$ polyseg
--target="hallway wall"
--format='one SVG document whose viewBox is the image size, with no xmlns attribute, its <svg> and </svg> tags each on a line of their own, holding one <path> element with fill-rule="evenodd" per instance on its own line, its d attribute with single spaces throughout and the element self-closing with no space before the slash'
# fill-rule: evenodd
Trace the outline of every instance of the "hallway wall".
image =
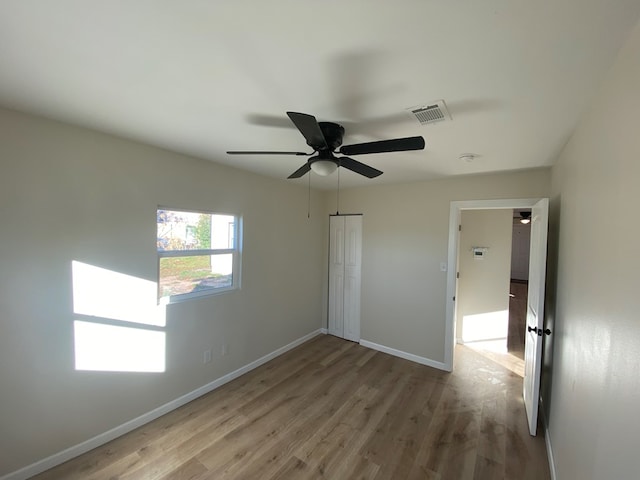
<svg viewBox="0 0 640 480">
<path fill-rule="evenodd" d="M 495 210 L 462 210 L 461 215 L 462 229 L 460 233 L 458 256 L 458 271 L 460 275 L 458 283 L 457 301 L 456 336 L 460 343 L 465 342 L 506 338 L 508 334 L 508 323 L 512 222 L 512 209 L 497 209 Z M 474 257 L 473 247 L 488 248 L 481 258 Z"/>
<path fill-rule="evenodd" d="M 550 285 L 558 286 L 550 291 L 547 325 L 554 332 L 545 347 L 546 360 L 543 393 L 558 480 L 636 479 L 640 468 L 638 450 L 638 406 L 640 402 L 640 334 L 638 282 L 640 224 L 636 221 L 635 212 L 640 200 L 640 136 L 638 132 L 638 113 L 640 109 L 640 24 L 638 24 L 619 56 L 591 107 L 552 170 L 552 190 L 550 236 Z"/>
</svg>

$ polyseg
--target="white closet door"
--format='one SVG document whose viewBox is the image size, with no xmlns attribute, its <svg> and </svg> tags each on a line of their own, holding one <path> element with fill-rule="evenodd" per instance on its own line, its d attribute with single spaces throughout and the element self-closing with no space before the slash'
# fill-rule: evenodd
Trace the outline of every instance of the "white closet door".
<svg viewBox="0 0 640 480">
<path fill-rule="evenodd" d="M 330 216 L 330 223 L 329 262 L 329 296 L 328 319 L 328 333 L 343 338 L 344 336 L 344 317 L 343 313 L 344 295 L 344 249 L 345 227 L 344 217 L 336 216 Z"/>
<path fill-rule="evenodd" d="M 358 215 L 348 216 L 330 216 L 330 223 L 329 288 L 328 333 L 356 342 L 360 340 L 360 307 L 361 273 L 362 221 L 362 216 Z"/>
<path fill-rule="evenodd" d="M 349 340 L 358 342 L 360 339 L 360 302 L 361 280 L 361 248 L 362 226 L 362 216 L 346 216 L 345 219 L 345 243 L 344 247 L 345 255 L 345 260 L 344 265 L 345 269 L 344 280 L 345 278 L 344 293 L 344 338 Z"/>
</svg>

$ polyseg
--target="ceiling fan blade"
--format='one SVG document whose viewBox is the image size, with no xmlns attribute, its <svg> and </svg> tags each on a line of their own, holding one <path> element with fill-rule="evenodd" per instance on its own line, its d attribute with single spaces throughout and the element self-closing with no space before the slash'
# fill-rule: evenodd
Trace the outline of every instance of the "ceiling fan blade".
<svg viewBox="0 0 640 480">
<path fill-rule="evenodd" d="M 315 117 L 307 114 L 294 112 L 287 112 L 288 116 L 305 138 L 307 140 L 307 144 L 315 150 L 326 150 L 328 147 L 325 138 Z"/>
<path fill-rule="evenodd" d="M 288 155 L 305 156 L 309 156 L 313 153 L 296 152 L 280 151 L 228 151 L 225 153 L 232 155 Z"/>
<path fill-rule="evenodd" d="M 420 135 L 415 137 L 411 137 L 371 142 L 344 146 L 340 148 L 339 153 L 347 155 L 354 155 L 378 153 L 403 151 L 418 150 L 424 149 L 425 145 L 424 139 Z"/>
<path fill-rule="evenodd" d="M 382 174 L 383 172 L 372 167 L 355 160 L 348 157 L 340 157 L 339 160 L 341 166 L 361 175 L 365 176 L 369 178 L 374 178 Z"/>
<path fill-rule="evenodd" d="M 271 127 L 291 129 L 296 128 L 292 124 L 289 118 L 285 118 L 281 116 L 276 116 L 264 114 L 256 113 L 251 113 L 245 116 L 245 118 L 248 123 L 255 125 Z"/>
<path fill-rule="evenodd" d="M 299 178 L 303 176 L 310 171 L 311 168 L 309 163 L 305 163 L 305 164 L 293 173 L 288 177 L 286 178 L 290 179 Z"/>
<path fill-rule="evenodd" d="M 282 117 L 263 114 L 254 113 L 246 115 L 246 120 L 249 124 L 253 125 L 287 129 L 295 129 L 296 127 L 289 118 Z M 358 123 L 345 120 L 341 120 L 340 125 L 344 127 L 347 131 L 360 133 L 363 130 L 361 126 L 362 122 Z M 407 115 L 403 113 L 401 118 L 406 119 Z M 408 121 L 411 121 L 410 116 Z"/>
</svg>

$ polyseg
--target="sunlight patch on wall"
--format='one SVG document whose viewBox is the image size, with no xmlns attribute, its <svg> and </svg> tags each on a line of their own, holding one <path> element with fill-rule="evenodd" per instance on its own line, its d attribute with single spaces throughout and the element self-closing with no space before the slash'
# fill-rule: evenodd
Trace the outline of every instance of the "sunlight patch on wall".
<svg viewBox="0 0 640 480">
<path fill-rule="evenodd" d="M 157 305 L 157 283 L 73 260 L 72 264 L 74 313 L 149 325 L 166 326 L 166 307 Z"/>
<path fill-rule="evenodd" d="M 476 342 L 492 340 L 503 340 L 505 352 L 506 350 L 506 342 L 508 334 L 508 310 L 497 311 L 478 314 L 464 315 L 462 325 L 462 339 L 464 343 Z"/>
<path fill-rule="evenodd" d="M 81 317 L 74 320 L 75 370 L 123 372 L 165 372 L 166 333 L 161 329 L 166 326 L 166 306 L 157 304 L 157 283 L 150 281 L 73 260 L 72 264 L 73 302 L 74 314 Z"/>
<path fill-rule="evenodd" d="M 74 324 L 75 344 L 75 356 L 76 370 L 105 371 L 132 372 L 165 372 L 165 332 L 118 326 L 76 320 Z"/>
</svg>

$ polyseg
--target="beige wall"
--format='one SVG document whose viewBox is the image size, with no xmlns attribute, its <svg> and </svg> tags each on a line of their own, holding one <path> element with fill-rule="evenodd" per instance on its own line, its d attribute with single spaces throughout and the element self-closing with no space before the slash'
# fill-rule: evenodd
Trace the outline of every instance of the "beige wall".
<svg viewBox="0 0 640 480">
<path fill-rule="evenodd" d="M 638 407 L 640 403 L 640 298 L 638 286 L 640 224 L 635 220 L 640 198 L 640 141 L 638 115 L 640 111 L 640 24 L 638 24 L 590 109 L 553 169 L 550 235 L 550 258 L 557 262 L 550 270 L 552 283 L 558 286 L 550 299 L 548 326 L 554 331 L 546 348 L 546 375 L 543 392 L 558 479 L 625 479 L 638 478 L 640 459 L 638 452 Z"/>
<path fill-rule="evenodd" d="M 459 237 L 458 266 L 459 274 L 456 307 L 456 336 L 459 341 L 474 341 L 507 338 L 508 332 L 508 320 L 512 231 L 513 221 L 513 209 L 498 209 L 496 210 L 462 210 L 461 215 L 462 230 Z M 488 249 L 482 259 L 474 258 L 472 247 L 484 247 Z"/>
<path fill-rule="evenodd" d="M 444 362 L 446 319 L 446 272 L 440 272 L 440 262 L 447 262 L 450 201 L 547 197 L 549 192 L 550 174 L 549 168 L 515 173 L 461 177 L 409 184 L 348 189 L 340 193 L 340 213 L 363 213 L 361 339 L 441 363 Z M 336 213 L 336 193 L 326 193 L 327 212 Z"/>
<path fill-rule="evenodd" d="M 0 109 L 0 222 L 1 228 L 0 319 L 0 476 L 77 444 L 188 393 L 322 326 L 321 273 L 325 260 L 322 249 L 328 221 L 321 211 L 320 195 L 314 193 L 311 206 L 318 206 L 307 219 L 307 189 L 101 134 Z M 168 306 L 166 331 L 166 372 L 160 374 L 75 372 L 74 361 L 71 262 L 75 260 L 156 282 L 155 215 L 157 205 L 227 212 L 244 217 L 244 240 L 242 290 Z M 202 364 L 204 349 L 212 348 L 213 362 Z M 229 343 L 229 356 L 220 356 L 222 342 Z"/>
<path fill-rule="evenodd" d="M 326 285 L 327 213 L 335 212 L 335 195 L 314 193 L 311 221 L 307 219 L 304 189 L 131 142 L 0 109 L 0 258 L 0 476 L 92 437 L 189 392 L 319 327 L 326 318 Z M 636 478 L 640 465 L 637 449 L 637 407 L 640 403 L 640 338 L 637 240 L 640 230 L 634 214 L 640 199 L 640 137 L 637 133 L 637 114 L 640 110 L 640 24 L 635 30 L 589 112 L 552 171 L 547 324 L 554 331 L 545 344 L 543 395 L 558 479 Z M 235 293 L 169 306 L 167 328 L 167 371 L 162 374 L 130 374 L 74 372 L 70 261 L 77 260 L 153 281 L 157 275 L 154 248 L 154 217 L 157 204 L 242 214 L 245 224 L 243 288 Z M 449 201 L 458 200 L 540 197 L 549 195 L 550 171 L 544 170 L 458 178 L 412 184 L 351 189 L 341 192 L 341 213 L 363 213 L 362 339 L 441 362 L 444 356 L 446 275 L 438 266 L 447 259 Z M 202 365 L 202 349 L 212 347 L 214 362 Z M 231 345 L 229 355 L 221 358 L 217 353 L 223 340 Z"/>
</svg>

